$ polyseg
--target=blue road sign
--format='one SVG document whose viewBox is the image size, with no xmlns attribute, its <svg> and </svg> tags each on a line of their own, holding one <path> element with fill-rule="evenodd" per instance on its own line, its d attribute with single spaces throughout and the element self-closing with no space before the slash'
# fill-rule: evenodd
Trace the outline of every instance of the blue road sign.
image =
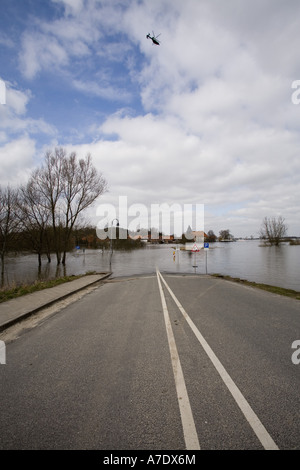
<svg viewBox="0 0 300 470">
<path fill-rule="evenodd" d="M 209 243 L 207 242 L 204 243 L 204 248 L 209 248 Z"/>
</svg>

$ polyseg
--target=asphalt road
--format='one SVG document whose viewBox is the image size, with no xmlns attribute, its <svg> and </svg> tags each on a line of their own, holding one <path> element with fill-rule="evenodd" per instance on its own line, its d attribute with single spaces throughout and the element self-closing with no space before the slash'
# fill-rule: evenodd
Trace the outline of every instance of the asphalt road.
<svg viewBox="0 0 300 470">
<path fill-rule="evenodd" d="M 65 308 L 42 319 L 6 345 L 6 365 L 0 365 L 0 449 L 79 449 L 124 450 L 245 449 L 300 449 L 300 366 L 292 362 L 292 343 L 300 338 L 300 302 L 212 277 L 197 275 L 155 275 L 109 280 Z"/>
</svg>

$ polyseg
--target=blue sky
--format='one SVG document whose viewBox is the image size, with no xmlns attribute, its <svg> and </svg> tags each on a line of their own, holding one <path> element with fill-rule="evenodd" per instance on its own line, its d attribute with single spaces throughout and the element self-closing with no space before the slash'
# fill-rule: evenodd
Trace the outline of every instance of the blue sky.
<svg viewBox="0 0 300 470">
<path fill-rule="evenodd" d="M 296 0 L 255 0 L 251 2 L 240 0 L 121 0 L 0 0 L 0 79 L 6 83 L 6 105 L 0 105 L 0 185 L 23 183 L 35 166 L 41 162 L 46 150 L 62 145 L 82 156 L 91 153 L 95 165 L 108 181 L 109 191 L 98 202 L 118 205 L 119 196 L 128 196 L 128 204 L 205 204 L 205 229 L 218 231 L 227 228 L 236 236 L 257 236 L 263 217 L 284 216 L 290 235 L 300 235 L 300 187 L 299 128 L 300 106 L 292 102 L 292 82 L 300 79 L 299 45 L 300 41 L 300 3 Z M 160 35 L 161 45 L 156 47 L 145 36 L 153 31 Z M 88 215 L 93 220 L 95 208 Z"/>
</svg>

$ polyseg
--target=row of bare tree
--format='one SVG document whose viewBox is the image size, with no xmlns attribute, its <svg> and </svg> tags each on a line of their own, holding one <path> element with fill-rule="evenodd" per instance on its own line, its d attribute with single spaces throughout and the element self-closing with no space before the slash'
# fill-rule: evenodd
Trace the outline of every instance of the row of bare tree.
<svg viewBox="0 0 300 470">
<path fill-rule="evenodd" d="M 79 159 L 74 151 L 68 155 L 65 149 L 60 147 L 45 153 L 43 164 L 32 172 L 26 184 L 17 188 L 5 187 L 0 189 L 0 253 L 3 271 L 5 255 L 17 240 L 21 243 L 25 240 L 33 252 L 37 253 L 40 266 L 43 253 L 47 255 L 49 261 L 51 261 L 51 253 L 55 252 L 57 264 L 66 264 L 66 255 L 69 248 L 72 232 L 82 213 L 86 209 L 101 195 L 107 190 L 107 183 L 104 177 L 93 166 L 90 153 L 83 159 Z"/>
</svg>

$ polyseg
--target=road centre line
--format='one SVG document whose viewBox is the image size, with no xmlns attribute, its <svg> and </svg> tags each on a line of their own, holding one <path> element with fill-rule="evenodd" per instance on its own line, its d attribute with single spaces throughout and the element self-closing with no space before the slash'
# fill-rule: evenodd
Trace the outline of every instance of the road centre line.
<svg viewBox="0 0 300 470">
<path fill-rule="evenodd" d="M 175 340 L 173 333 L 170 319 L 164 294 L 159 276 L 160 274 L 157 269 L 157 278 L 161 299 L 167 335 L 174 377 L 182 424 L 185 443 L 187 450 L 200 450 L 200 446 L 192 412 L 188 396 L 184 378 Z"/>
<path fill-rule="evenodd" d="M 197 338 L 203 348 L 215 367 L 239 407 L 261 443 L 265 450 L 280 450 L 261 422 L 243 395 L 213 351 L 208 344 L 198 329 L 182 306 L 172 291 L 159 271 L 158 270 L 156 275 L 160 277 L 169 293 L 182 314 Z"/>
</svg>

